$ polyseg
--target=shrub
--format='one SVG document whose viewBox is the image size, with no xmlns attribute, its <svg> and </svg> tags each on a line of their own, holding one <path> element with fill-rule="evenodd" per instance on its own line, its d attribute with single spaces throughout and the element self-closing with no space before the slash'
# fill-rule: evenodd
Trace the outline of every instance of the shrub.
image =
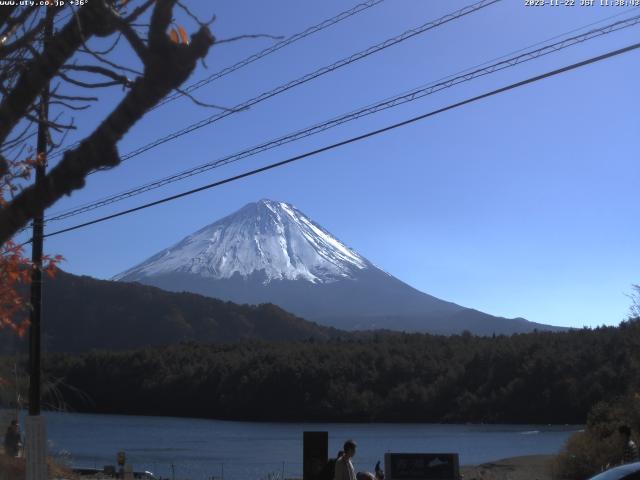
<svg viewBox="0 0 640 480">
<path fill-rule="evenodd" d="M 619 463 L 623 446 L 622 438 L 616 433 L 604 438 L 588 430 L 573 434 L 561 452 L 555 459 L 552 465 L 553 478 L 557 479 L 578 480 L 583 480 L 609 467 Z"/>
<path fill-rule="evenodd" d="M 618 433 L 618 428 L 624 424 L 630 426 L 636 437 L 640 430 L 640 396 L 634 393 L 610 402 L 600 402 L 591 409 L 588 416 L 586 430 L 572 435 L 563 449 L 553 462 L 553 477 L 557 479 L 583 480 L 607 468 L 621 463 L 624 444 L 624 440 Z"/>
</svg>

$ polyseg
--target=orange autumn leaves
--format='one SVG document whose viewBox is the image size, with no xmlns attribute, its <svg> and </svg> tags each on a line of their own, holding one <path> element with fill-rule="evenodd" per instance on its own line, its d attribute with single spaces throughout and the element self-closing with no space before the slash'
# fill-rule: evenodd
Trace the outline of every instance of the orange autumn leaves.
<svg viewBox="0 0 640 480">
<path fill-rule="evenodd" d="M 0 328 L 10 328 L 20 337 L 24 336 L 29 325 L 28 315 L 27 288 L 30 282 L 31 272 L 34 267 L 29 260 L 24 257 L 22 247 L 12 242 L 9 242 L 3 246 L 3 251 L 0 260 Z M 62 258 L 58 256 L 50 259 L 46 258 L 43 264 L 43 270 L 51 277 L 55 275 L 55 266 Z"/>
<path fill-rule="evenodd" d="M 173 27 L 169 30 L 168 34 L 169 38 L 173 43 L 180 44 L 189 45 L 189 39 L 185 30 L 183 26 L 176 26 L 178 27 Z"/>
<path fill-rule="evenodd" d="M 26 307 L 24 292 L 20 292 L 20 285 L 28 282 L 30 278 L 30 269 L 24 267 L 24 257 L 23 259 L 21 248 L 11 242 L 3 246 L 4 248 L 3 254 L 0 260 L 0 328 L 9 327 L 20 336 L 23 336 L 29 324 L 25 313 Z"/>
<path fill-rule="evenodd" d="M 23 246 L 10 241 L 0 247 L 0 329 L 9 328 L 22 337 L 26 332 L 29 325 L 27 296 L 32 270 L 37 267 L 25 256 Z M 7 204 L 21 189 L 24 182 L 30 177 L 34 167 L 44 159 L 40 156 L 34 159 L 30 158 L 25 160 L 10 162 L 8 169 L 0 179 L 0 208 L 4 208 Z M 56 266 L 62 259 L 60 255 L 54 256 L 43 256 L 42 271 L 50 277 L 55 276 Z"/>
</svg>

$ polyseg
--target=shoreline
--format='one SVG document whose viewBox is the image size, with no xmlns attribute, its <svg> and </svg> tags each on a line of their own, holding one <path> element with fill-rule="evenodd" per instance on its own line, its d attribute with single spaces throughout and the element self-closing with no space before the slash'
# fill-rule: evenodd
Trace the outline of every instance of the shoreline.
<svg viewBox="0 0 640 480">
<path fill-rule="evenodd" d="M 460 471 L 462 480 L 552 480 L 551 469 L 551 464 L 556 455 L 527 455 L 501 459 L 472 466 L 461 466 Z"/>
<path fill-rule="evenodd" d="M 460 467 L 461 480 L 552 480 L 551 469 L 550 467 L 555 455 L 529 455 L 506 458 L 477 465 L 465 466 Z M 80 478 L 88 480 L 96 480 L 104 477 L 89 475 Z M 0 479 L 5 474 L 9 473 L 0 468 Z M 57 473 L 62 475 L 66 475 L 70 472 L 64 472 L 63 469 Z M 68 478 L 77 478 L 73 474 Z"/>
<path fill-rule="evenodd" d="M 579 432 L 585 428 L 585 423 L 533 423 L 501 422 L 478 422 L 468 421 L 448 422 L 399 420 L 371 420 L 367 421 L 355 419 L 351 420 L 338 419 L 328 420 L 321 420 L 307 419 L 297 420 L 277 419 L 261 420 L 241 418 L 240 419 L 183 415 L 172 415 L 91 411 L 42 409 L 42 415 L 51 414 L 60 414 L 102 416 L 139 417 L 157 419 L 197 420 L 232 423 L 255 424 L 276 424 L 289 425 L 298 424 L 321 425 L 416 425 L 433 426 L 492 427 L 519 427 L 536 429 L 543 428 L 574 429 Z M 20 414 L 21 418 L 28 414 L 26 409 L 21 409 Z M 11 408 L 0 408 L 0 413 L 14 410 Z"/>
</svg>

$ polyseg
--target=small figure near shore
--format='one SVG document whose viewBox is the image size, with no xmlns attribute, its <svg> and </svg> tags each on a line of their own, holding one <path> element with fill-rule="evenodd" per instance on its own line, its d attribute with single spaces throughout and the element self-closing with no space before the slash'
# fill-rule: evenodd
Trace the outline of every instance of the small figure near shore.
<svg viewBox="0 0 640 480">
<path fill-rule="evenodd" d="M 353 440 L 347 440 L 344 445 L 343 449 L 344 451 L 343 455 L 336 460 L 334 480 L 356 480 L 356 474 L 351 460 L 355 455 L 357 446 Z"/>
<path fill-rule="evenodd" d="M 19 426 L 17 421 L 13 420 L 7 430 L 5 434 L 4 440 L 4 444 L 5 454 L 11 457 L 16 457 L 18 456 L 21 444 L 21 436 Z"/>
<path fill-rule="evenodd" d="M 625 464 L 635 462 L 640 460 L 640 454 L 638 448 L 636 444 L 631 438 L 631 432 L 630 428 L 626 425 L 621 425 L 618 430 L 622 436 L 624 440 L 624 445 L 622 462 Z"/>
</svg>

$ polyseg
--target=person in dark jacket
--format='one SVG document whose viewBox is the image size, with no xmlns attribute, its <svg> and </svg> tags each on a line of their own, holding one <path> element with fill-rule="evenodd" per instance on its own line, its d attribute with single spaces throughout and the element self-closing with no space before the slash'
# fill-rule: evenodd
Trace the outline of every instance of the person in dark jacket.
<svg viewBox="0 0 640 480">
<path fill-rule="evenodd" d="M 13 420 L 7 430 L 5 436 L 4 441 L 4 445 L 5 453 L 9 456 L 17 458 L 21 444 L 21 438 L 19 426 L 17 421 Z"/>
<path fill-rule="evenodd" d="M 334 480 L 335 474 L 335 469 L 336 461 L 341 458 L 345 451 L 340 450 L 335 458 L 329 459 L 323 468 L 319 476 L 320 480 Z"/>
</svg>

